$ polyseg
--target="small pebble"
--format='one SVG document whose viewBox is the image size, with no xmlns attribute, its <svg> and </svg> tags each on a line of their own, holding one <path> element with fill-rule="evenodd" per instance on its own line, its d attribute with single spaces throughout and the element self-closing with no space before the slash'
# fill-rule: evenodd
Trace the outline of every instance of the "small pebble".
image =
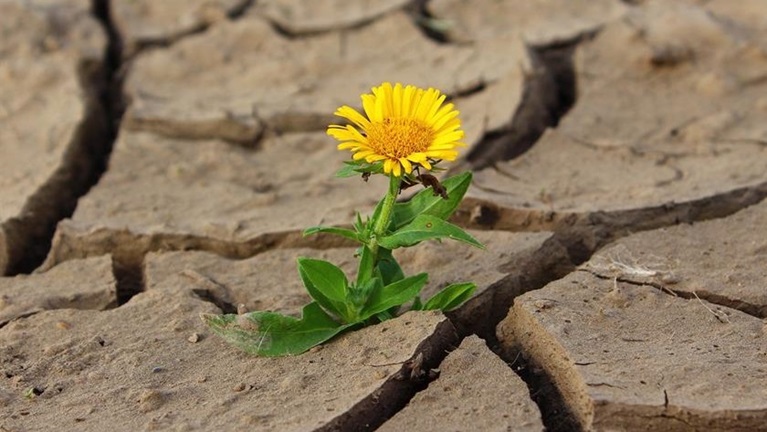
<svg viewBox="0 0 767 432">
<path fill-rule="evenodd" d="M 207 381 L 207 376 L 199 376 L 197 380 L 198 383 L 203 383 Z"/>
<path fill-rule="evenodd" d="M 240 392 L 246 389 L 246 385 L 244 383 L 240 383 L 236 385 L 231 389 L 235 392 Z"/>
<path fill-rule="evenodd" d="M 193 333 L 186 339 L 191 343 L 196 343 L 200 340 L 200 336 L 199 333 L 195 333 L 197 332 Z"/>
<path fill-rule="evenodd" d="M 156 366 L 152 368 L 152 373 L 159 373 L 164 371 L 165 369 L 164 367 L 160 366 Z"/>
<path fill-rule="evenodd" d="M 71 329 L 72 325 L 70 323 L 63 321 L 59 321 L 57 322 L 56 323 L 56 327 L 60 329 L 65 330 Z"/>
</svg>

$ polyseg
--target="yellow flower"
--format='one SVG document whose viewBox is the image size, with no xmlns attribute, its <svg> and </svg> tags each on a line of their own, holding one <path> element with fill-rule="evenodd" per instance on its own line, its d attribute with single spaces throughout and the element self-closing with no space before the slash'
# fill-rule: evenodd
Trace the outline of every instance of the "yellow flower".
<svg viewBox="0 0 767 432">
<path fill-rule="evenodd" d="M 379 86 L 372 88 L 372 94 L 363 94 L 361 98 L 365 116 L 349 106 L 342 106 L 334 114 L 347 119 L 353 124 L 347 125 L 329 125 L 327 132 L 330 136 L 342 142 L 338 145 L 338 150 L 352 150 L 354 160 L 364 159 L 368 163 L 383 161 L 383 170 L 385 174 L 400 177 L 404 173 L 410 174 L 416 165 L 428 170 L 432 169 L 431 163 L 437 160 L 454 161 L 458 154 L 456 148 L 466 145 L 459 141 L 465 136 L 458 117 L 459 113 L 452 103 L 442 105 L 446 97 L 438 90 L 431 88 L 424 90 L 411 85 L 393 84 L 386 82 Z"/>
</svg>

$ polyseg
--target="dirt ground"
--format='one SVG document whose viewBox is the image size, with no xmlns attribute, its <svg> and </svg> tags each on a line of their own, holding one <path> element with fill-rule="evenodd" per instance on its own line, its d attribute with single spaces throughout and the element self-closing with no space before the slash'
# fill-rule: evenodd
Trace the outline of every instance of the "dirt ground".
<svg viewBox="0 0 767 432">
<path fill-rule="evenodd" d="M 646 430 L 767 431 L 767 38 L 767 2 L 715 0 L 367 0 L 363 2 L 276 0 L 0 0 L 0 431 L 360 431 L 587 431 Z M 453 282 L 471 280 L 479 284 L 473 299 L 449 314 L 416 312 L 339 337 L 299 357 L 259 358 L 245 355 L 210 333 L 199 318 L 199 313 L 233 313 L 239 308 L 297 314 L 307 299 L 294 264 L 299 256 L 329 259 L 351 273 L 355 267 L 353 246 L 329 237 L 301 237 L 305 226 L 350 224 L 355 210 L 369 213 L 387 186 L 382 180 L 338 179 L 333 175 L 346 156 L 325 133 L 334 111 L 385 80 L 442 89 L 461 112 L 468 147 L 449 172 L 474 171 L 473 184 L 453 220 L 488 245 L 484 252 L 458 244 L 429 242 L 398 254 L 406 273 L 429 271 L 426 296 Z"/>
</svg>

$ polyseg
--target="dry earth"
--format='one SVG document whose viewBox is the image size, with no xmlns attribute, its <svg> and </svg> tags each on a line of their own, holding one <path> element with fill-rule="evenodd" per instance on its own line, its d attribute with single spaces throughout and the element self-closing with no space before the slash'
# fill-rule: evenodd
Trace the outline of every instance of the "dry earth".
<svg viewBox="0 0 767 432">
<path fill-rule="evenodd" d="M 767 3 L 762 0 L 540 0 L 368 0 L 363 2 L 276 0 L 151 1 L 147 0 L 1 0 L 0 9 L 0 329 L 0 431 L 274 430 L 279 431 L 444 430 L 767 430 Z M 300 229 L 315 224 L 349 224 L 354 210 L 370 211 L 385 185 L 332 178 L 343 157 L 323 131 L 335 109 L 384 80 L 442 88 L 461 110 L 469 148 L 452 170 L 474 170 L 474 184 L 454 219 L 489 246 L 482 252 L 452 243 L 427 243 L 398 255 L 407 272 L 430 271 L 429 294 L 456 280 L 475 280 L 480 288 L 466 305 L 448 314 L 414 313 L 343 336 L 302 356 L 274 359 L 248 357 L 210 334 L 198 318 L 199 313 L 233 312 L 238 307 L 297 313 L 306 299 L 295 270 L 296 256 L 326 257 L 352 272 L 354 249 L 329 237 L 301 238 Z"/>
</svg>

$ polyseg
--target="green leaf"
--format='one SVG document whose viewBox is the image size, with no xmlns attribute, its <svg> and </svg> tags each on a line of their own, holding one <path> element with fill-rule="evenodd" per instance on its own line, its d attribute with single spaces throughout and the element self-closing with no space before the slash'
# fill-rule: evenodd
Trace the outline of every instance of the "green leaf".
<svg viewBox="0 0 767 432">
<path fill-rule="evenodd" d="M 388 285 L 404 278 L 404 273 L 396 260 L 393 256 L 391 250 L 379 246 L 377 268 L 384 285 Z"/>
<path fill-rule="evenodd" d="M 435 216 L 427 215 L 419 215 L 410 223 L 389 235 L 378 239 L 378 243 L 382 246 L 388 249 L 395 249 L 399 247 L 411 246 L 427 239 L 448 238 L 460 241 L 474 246 L 480 248 L 484 248 L 484 246 L 472 236 L 457 226 L 449 223 Z"/>
<path fill-rule="evenodd" d="M 391 311 L 395 308 L 390 309 L 380 313 L 376 314 L 375 317 L 378 321 L 383 322 L 394 318 L 395 316 L 396 311 Z"/>
<path fill-rule="evenodd" d="M 338 178 L 345 178 L 352 177 L 360 175 L 360 172 L 356 171 L 357 166 L 352 164 L 346 163 L 343 167 L 338 170 L 334 175 Z"/>
<path fill-rule="evenodd" d="M 420 296 L 416 296 L 413 301 L 413 302 L 411 306 L 411 310 L 415 310 L 415 311 L 424 309 L 423 304 L 420 298 Z"/>
<path fill-rule="evenodd" d="M 359 212 L 355 212 L 355 218 L 354 227 L 356 232 L 358 236 L 361 234 L 363 234 L 366 228 L 367 224 L 363 221 L 360 213 Z"/>
<path fill-rule="evenodd" d="M 358 266 L 358 272 L 356 281 L 357 285 L 361 285 L 373 277 L 372 271 L 374 266 L 373 260 L 376 259 L 368 246 L 364 245 L 359 249 L 361 249 L 360 258 L 360 262 Z"/>
<path fill-rule="evenodd" d="M 360 314 L 360 319 L 364 320 L 376 315 L 396 306 L 402 305 L 417 296 L 429 278 L 425 272 L 417 275 L 406 278 L 373 291 L 370 296 L 367 304 Z"/>
<path fill-rule="evenodd" d="M 361 310 L 367 302 L 367 300 L 373 291 L 380 289 L 383 285 L 379 277 L 375 277 L 366 280 L 350 289 L 349 301 L 355 306 L 356 310 Z"/>
<path fill-rule="evenodd" d="M 341 178 L 351 177 L 365 173 L 376 174 L 383 172 L 383 162 L 379 161 L 380 162 L 369 163 L 363 160 L 359 160 L 357 161 L 344 161 L 345 165 L 336 172 L 336 177 Z"/>
<path fill-rule="evenodd" d="M 315 226 L 306 229 L 302 232 L 304 237 L 318 233 L 327 233 L 336 235 L 350 239 L 359 242 L 358 236 L 356 232 L 348 229 L 336 227 L 320 226 Z"/>
<path fill-rule="evenodd" d="M 446 179 L 442 183 L 448 194 L 448 199 L 446 200 L 439 196 L 435 196 L 431 188 L 425 189 L 419 192 L 408 201 L 403 203 L 396 203 L 393 209 L 392 216 L 394 229 L 396 230 L 406 225 L 415 219 L 419 215 L 431 215 L 439 218 L 445 220 L 449 218 L 458 206 L 469 187 L 472 180 L 472 172 L 466 172 Z"/>
<path fill-rule="evenodd" d="M 476 289 L 476 284 L 472 283 L 460 283 L 456 284 L 452 284 L 444 288 L 428 300 L 421 308 L 421 310 L 437 310 L 448 311 L 454 309 L 459 306 L 471 297 Z"/>
<path fill-rule="evenodd" d="M 326 309 L 342 318 L 347 322 L 352 315 L 349 310 L 345 302 L 347 295 L 348 281 L 343 271 L 331 263 L 326 261 L 307 258 L 298 258 L 298 264 L 299 274 L 310 296 Z"/>
<path fill-rule="evenodd" d="M 253 312 L 241 315 L 230 314 L 224 315 L 201 314 L 202 320 L 210 327 L 213 332 L 240 349 L 250 354 L 269 357 L 300 354 L 315 346 L 325 342 L 355 324 L 341 325 L 332 319 L 320 306 L 316 301 L 304 306 L 301 319 L 270 312 Z"/>
</svg>

